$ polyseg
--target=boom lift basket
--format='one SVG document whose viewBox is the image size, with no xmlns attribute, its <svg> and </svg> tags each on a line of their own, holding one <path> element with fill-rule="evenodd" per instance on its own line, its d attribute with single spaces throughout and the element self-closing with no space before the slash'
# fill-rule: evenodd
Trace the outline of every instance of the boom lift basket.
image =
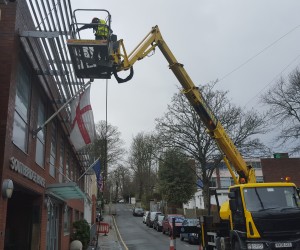
<svg viewBox="0 0 300 250">
<path fill-rule="evenodd" d="M 117 40 L 117 35 L 112 34 L 111 25 L 111 16 L 108 10 L 102 9 L 78 9 L 73 12 L 72 19 L 74 20 L 71 24 L 71 38 L 67 40 L 67 44 L 69 52 L 75 73 L 78 78 L 103 79 L 110 79 L 113 72 L 113 61 L 111 57 L 113 50 L 113 46 Z M 79 32 L 81 30 L 87 30 L 94 33 L 96 39 L 91 40 L 81 39 Z M 105 38 L 100 36 L 96 38 L 96 29 L 101 28 L 107 33 Z M 85 19 L 87 12 L 91 18 L 95 16 L 92 20 L 92 22 L 83 22 L 85 23 L 78 22 L 78 18 Z M 97 22 L 93 22 L 95 18 Z M 105 22 L 106 23 L 100 22 L 100 20 Z M 100 40 L 101 37 L 104 40 Z"/>
<path fill-rule="evenodd" d="M 76 76 L 79 78 L 106 79 L 110 79 L 112 74 L 113 64 L 112 60 L 104 60 L 99 58 L 98 56 L 100 50 L 105 50 L 107 55 L 110 55 L 109 50 L 110 47 L 107 40 L 90 40 L 72 39 L 67 40 L 67 44 L 72 62 L 75 72 Z"/>
</svg>

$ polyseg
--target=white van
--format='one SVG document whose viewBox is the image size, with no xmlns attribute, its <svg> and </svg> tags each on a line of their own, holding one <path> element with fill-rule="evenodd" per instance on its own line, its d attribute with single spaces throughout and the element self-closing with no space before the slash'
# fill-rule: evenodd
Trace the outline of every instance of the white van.
<svg viewBox="0 0 300 250">
<path fill-rule="evenodd" d="M 156 214 L 161 214 L 161 212 L 150 212 L 147 217 L 146 221 L 146 225 L 149 227 L 153 227 L 153 224 L 155 217 Z"/>
</svg>

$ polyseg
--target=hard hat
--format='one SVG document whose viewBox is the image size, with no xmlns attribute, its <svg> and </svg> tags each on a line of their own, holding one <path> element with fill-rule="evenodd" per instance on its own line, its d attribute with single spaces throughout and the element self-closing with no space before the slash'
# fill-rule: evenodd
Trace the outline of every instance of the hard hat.
<svg viewBox="0 0 300 250">
<path fill-rule="evenodd" d="M 99 22 L 99 18 L 95 17 L 92 19 L 92 23 L 98 23 Z"/>
</svg>

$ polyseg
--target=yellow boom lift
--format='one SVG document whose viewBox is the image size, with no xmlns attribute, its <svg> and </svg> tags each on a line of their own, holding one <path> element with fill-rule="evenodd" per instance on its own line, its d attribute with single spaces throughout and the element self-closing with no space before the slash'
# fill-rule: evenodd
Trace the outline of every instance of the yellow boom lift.
<svg viewBox="0 0 300 250">
<path fill-rule="evenodd" d="M 183 92 L 205 125 L 208 133 L 216 142 L 220 150 L 224 155 L 224 161 L 229 170 L 234 181 L 234 185 L 229 188 L 229 201 L 222 204 L 219 209 L 220 221 L 214 222 L 210 214 L 203 216 L 202 233 L 202 240 L 203 248 L 207 250 L 274 249 L 300 249 L 300 220 L 299 193 L 294 183 L 285 182 L 263 183 L 256 183 L 255 171 L 252 167 L 248 166 L 238 150 L 206 102 L 204 98 L 187 73 L 182 64 L 178 62 L 161 35 L 159 28 L 155 26 L 129 55 L 126 51 L 123 40 L 110 40 L 99 42 L 73 39 L 68 41 L 68 45 L 75 69 L 77 68 L 78 77 L 87 78 L 109 78 L 113 73 L 119 82 L 129 81 L 133 74 L 133 65 L 158 47 L 168 62 L 170 68 L 182 86 Z M 91 56 L 87 53 L 85 59 L 83 51 L 85 47 L 95 50 L 97 46 L 105 46 L 109 55 L 107 61 L 95 63 L 92 71 L 86 63 Z M 130 70 L 129 76 L 125 79 L 118 78 L 117 72 Z"/>
</svg>

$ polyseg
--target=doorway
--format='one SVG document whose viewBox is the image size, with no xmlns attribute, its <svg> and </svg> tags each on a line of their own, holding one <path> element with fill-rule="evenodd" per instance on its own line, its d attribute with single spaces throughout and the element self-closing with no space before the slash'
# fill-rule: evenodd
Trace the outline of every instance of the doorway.
<svg viewBox="0 0 300 250">
<path fill-rule="evenodd" d="M 22 187 L 16 186 L 14 189 L 14 193 L 10 199 L 8 199 L 7 207 L 6 224 L 5 233 L 4 250 L 38 250 L 40 244 L 41 206 L 41 196 L 33 192 L 29 191 Z"/>
<path fill-rule="evenodd" d="M 55 200 L 48 197 L 47 200 L 47 248 L 45 249 L 50 250 L 57 250 L 58 248 L 58 243 L 59 239 L 58 238 L 59 232 L 58 228 L 59 222 L 59 207 L 58 203 L 55 202 Z"/>
</svg>

